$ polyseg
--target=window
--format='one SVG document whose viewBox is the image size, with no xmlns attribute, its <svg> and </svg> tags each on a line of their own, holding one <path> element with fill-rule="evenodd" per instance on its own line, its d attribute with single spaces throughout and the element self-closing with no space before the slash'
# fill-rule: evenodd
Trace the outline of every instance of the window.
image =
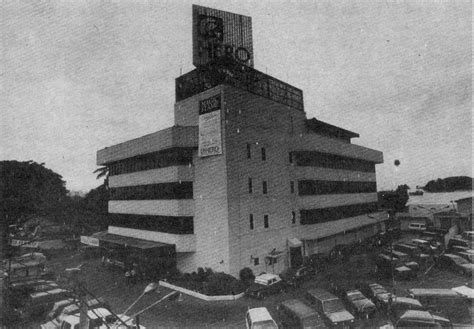
<svg viewBox="0 0 474 329">
<path fill-rule="evenodd" d="M 292 212 L 292 224 L 295 224 L 296 222 L 296 214 L 293 210 Z"/>
<path fill-rule="evenodd" d="M 264 181 L 262 183 L 263 194 L 267 194 L 267 183 L 268 182 Z"/>
<path fill-rule="evenodd" d="M 261 155 L 262 161 L 265 161 L 266 159 L 266 149 L 262 147 L 261 150 Z"/>
<path fill-rule="evenodd" d="M 250 159 L 251 157 L 251 144 L 247 143 L 247 158 Z"/>
<path fill-rule="evenodd" d="M 249 193 L 252 193 L 252 178 L 248 178 L 248 187 Z"/>
<path fill-rule="evenodd" d="M 269 226 L 269 217 L 268 215 L 264 215 L 264 228 L 268 228 Z"/>
<path fill-rule="evenodd" d="M 290 191 L 292 195 L 294 192 L 294 181 L 290 181 Z"/>
<path fill-rule="evenodd" d="M 253 214 L 250 214 L 249 216 L 249 220 L 250 230 L 253 230 L 254 228 L 254 221 Z"/>
<path fill-rule="evenodd" d="M 291 151 L 289 154 L 289 163 L 293 163 L 293 159 Z"/>
<path fill-rule="evenodd" d="M 259 265 L 259 258 L 257 257 L 252 259 L 254 260 L 254 265 L 256 265 L 254 266 Z"/>
</svg>

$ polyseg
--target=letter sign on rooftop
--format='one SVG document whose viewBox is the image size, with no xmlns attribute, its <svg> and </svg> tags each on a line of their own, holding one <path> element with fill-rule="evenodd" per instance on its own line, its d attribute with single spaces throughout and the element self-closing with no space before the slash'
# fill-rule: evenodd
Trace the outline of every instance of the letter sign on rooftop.
<svg viewBox="0 0 474 329">
<path fill-rule="evenodd" d="M 251 19 L 250 17 L 205 7 L 193 5 L 193 64 L 198 67 L 223 57 L 231 58 L 242 64 L 253 67 L 253 49 Z"/>
</svg>

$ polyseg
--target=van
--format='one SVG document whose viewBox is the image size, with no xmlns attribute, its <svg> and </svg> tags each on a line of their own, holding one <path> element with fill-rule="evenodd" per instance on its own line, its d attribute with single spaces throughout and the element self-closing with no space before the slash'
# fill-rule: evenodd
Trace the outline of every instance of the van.
<svg viewBox="0 0 474 329">
<path fill-rule="evenodd" d="M 320 316 L 316 311 L 297 299 L 283 301 L 277 308 L 279 313 L 279 317 L 283 328 L 326 328 L 324 323 Z"/>
<path fill-rule="evenodd" d="M 268 311 L 266 307 L 259 307 L 257 308 L 253 308 L 248 310 L 245 317 L 246 325 L 246 329 L 259 329 L 263 328 L 268 329 L 279 329 L 276 323 L 273 319 Z"/>
<path fill-rule="evenodd" d="M 426 224 L 413 222 L 411 223 L 409 223 L 408 228 L 409 230 L 414 231 L 421 232 L 426 230 Z"/>
<path fill-rule="evenodd" d="M 432 289 L 414 288 L 408 290 L 410 297 L 416 299 L 429 311 L 436 313 L 440 313 L 445 315 L 449 318 L 459 316 L 459 311 L 463 311 L 467 312 L 468 300 L 451 289 Z"/>
<path fill-rule="evenodd" d="M 22 308 L 23 317 L 24 316 L 28 317 L 41 315 L 51 310 L 55 302 L 65 299 L 71 296 L 71 292 L 67 290 L 59 288 L 50 290 L 32 293 L 29 296 L 28 300 Z"/>
<path fill-rule="evenodd" d="M 324 319 L 331 327 L 344 328 L 349 328 L 354 326 L 355 319 L 353 315 L 346 310 L 342 302 L 339 298 L 325 290 L 321 289 L 313 289 L 306 292 L 306 297 L 309 302 L 316 307 L 317 311 L 324 315 Z"/>
</svg>

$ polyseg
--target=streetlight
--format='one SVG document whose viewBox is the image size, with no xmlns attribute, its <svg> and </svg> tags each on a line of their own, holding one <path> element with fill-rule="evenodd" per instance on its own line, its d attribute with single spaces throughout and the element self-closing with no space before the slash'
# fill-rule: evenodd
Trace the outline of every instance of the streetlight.
<svg viewBox="0 0 474 329">
<path fill-rule="evenodd" d="M 143 291 L 137 299 L 121 314 L 125 315 L 143 296 L 152 292 L 156 290 L 158 286 L 156 283 L 150 283 L 145 287 Z"/>
<path fill-rule="evenodd" d="M 154 306 L 163 301 L 178 294 L 180 294 L 180 292 L 176 291 L 172 291 L 172 292 L 166 295 L 157 301 L 148 306 L 140 311 L 131 316 L 131 318 L 135 318 L 143 313 Z"/>
</svg>

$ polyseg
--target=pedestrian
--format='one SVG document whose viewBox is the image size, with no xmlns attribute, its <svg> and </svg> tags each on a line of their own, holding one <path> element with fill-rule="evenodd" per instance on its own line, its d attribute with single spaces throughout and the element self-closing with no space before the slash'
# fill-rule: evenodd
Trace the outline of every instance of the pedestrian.
<svg viewBox="0 0 474 329">
<path fill-rule="evenodd" d="M 125 275 L 126 285 L 130 285 L 131 275 L 130 271 L 127 270 L 125 273 Z"/>
<path fill-rule="evenodd" d="M 131 272 L 130 270 L 130 275 L 132 284 L 135 284 L 136 282 L 136 277 L 137 273 L 135 269 L 136 268 L 132 268 Z"/>
</svg>

